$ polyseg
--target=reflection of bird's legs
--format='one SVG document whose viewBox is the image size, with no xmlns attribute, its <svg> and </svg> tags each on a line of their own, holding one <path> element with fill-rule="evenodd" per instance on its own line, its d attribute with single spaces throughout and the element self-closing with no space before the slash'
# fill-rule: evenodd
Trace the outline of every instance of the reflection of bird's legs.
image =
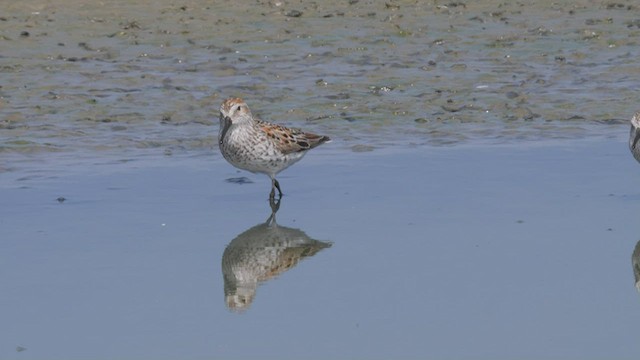
<svg viewBox="0 0 640 360">
<path fill-rule="evenodd" d="M 272 211 L 272 214 L 275 214 L 279 209 L 281 201 L 281 199 L 275 200 L 274 198 L 270 198 L 269 201 L 270 206 Z"/>
<path fill-rule="evenodd" d="M 279 198 L 281 198 L 283 194 L 282 193 L 279 183 L 275 178 L 276 177 L 272 177 L 272 187 L 269 198 L 272 199 L 276 198 L 275 197 L 275 189 L 277 189 L 279 194 Z"/>
<path fill-rule="evenodd" d="M 272 197 L 270 197 L 269 202 L 272 212 L 270 216 L 267 220 L 267 224 L 271 225 L 275 224 L 275 216 L 278 210 L 279 210 L 281 199 L 276 200 Z"/>
</svg>

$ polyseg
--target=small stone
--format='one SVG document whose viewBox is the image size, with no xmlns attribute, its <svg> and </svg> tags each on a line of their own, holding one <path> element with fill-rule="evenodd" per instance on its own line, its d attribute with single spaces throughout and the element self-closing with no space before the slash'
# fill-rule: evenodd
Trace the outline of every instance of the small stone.
<svg viewBox="0 0 640 360">
<path fill-rule="evenodd" d="M 29 37 L 30 35 L 31 34 L 27 31 L 22 31 L 20 34 L 21 37 Z"/>
<path fill-rule="evenodd" d="M 351 147 L 351 151 L 359 153 L 360 152 L 369 152 L 374 150 L 375 149 L 373 146 L 364 144 L 356 144 Z"/>
<path fill-rule="evenodd" d="M 292 10 L 285 13 L 285 16 L 290 17 L 298 17 L 302 16 L 303 13 L 300 11 L 296 10 Z"/>
<path fill-rule="evenodd" d="M 394 90 L 394 87 L 390 86 L 370 86 L 371 92 L 377 95 L 381 93 L 390 92 Z"/>
<path fill-rule="evenodd" d="M 454 103 L 451 101 L 447 101 L 449 104 L 442 105 L 441 108 L 446 111 L 449 112 L 455 113 L 465 109 L 465 106 L 463 105 L 456 106 L 454 105 L 449 105 Z"/>
<path fill-rule="evenodd" d="M 86 42 L 79 42 L 78 45 L 78 47 L 82 48 L 83 50 L 90 51 L 94 51 L 94 49 L 89 46 Z"/>
<path fill-rule="evenodd" d="M 350 95 L 347 93 L 336 93 L 338 94 L 334 94 L 325 96 L 327 99 L 334 100 L 345 100 L 350 99 Z"/>
<path fill-rule="evenodd" d="M 394 10 L 393 11 L 401 9 L 399 8 L 401 7 L 395 4 L 389 3 L 385 3 L 385 7 L 390 10 Z"/>
<path fill-rule="evenodd" d="M 506 93 L 506 97 L 509 99 L 513 99 L 518 97 L 520 96 L 519 93 L 518 93 L 514 91 L 510 91 Z"/>
<path fill-rule="evenodd" d="M 225 180 L 225 181 L 229 183 L 240 184 L 249 184 L 254 182 L 249 179 L 250 178 L 244 177 L 239 177 L 235 178 L 229 178 Z"/>
</svg>

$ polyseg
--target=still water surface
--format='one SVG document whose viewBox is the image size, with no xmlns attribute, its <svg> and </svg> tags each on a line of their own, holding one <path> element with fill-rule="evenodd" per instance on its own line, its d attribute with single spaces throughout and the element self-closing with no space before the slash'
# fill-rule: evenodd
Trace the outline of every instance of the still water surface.
<svg viewBox="0 0 640 360">
<path fill-rule="evenodd" d="M 44 181 L 3 182 L 0 194 L 5 204 L 0 210 L 3 232 L 0 280 L 4 290 L 0 302 L 3 321 L 1 346 L 3 358 L 22 356 L 14 351 L 18 345 L 32 358 L 327 358 L 416 357 L 447 358 L 636 358 L 640 353 L 636 329 L 640 316 L 640 295 L 636 290 L 631 258 L 640 232 L 635 216 L 640 199 L 636 184 L 640 169 L 627 152 L 623 138 L 604 140 L 584 140 L 534 146 L 463 146 L 451 148 L 418 147 L 410 150 L 361 153 L 346 157 L 330 148 L 311 155 L 280 179 L 286 194 L 276 215 L 279 231 L 264 225 L 272 211 L 268 203 L 269 179 L 250 176 L 254 183 L 240 184 L 223 181 L 239 174 L 221 159 L 205 158 L 153 167 L 129 168 L 115 165 L 111 172 L 65 176 Z M 244 282 L 242 304 L 233 297 L 233 277 L 239 274 Z"/>
</svg>

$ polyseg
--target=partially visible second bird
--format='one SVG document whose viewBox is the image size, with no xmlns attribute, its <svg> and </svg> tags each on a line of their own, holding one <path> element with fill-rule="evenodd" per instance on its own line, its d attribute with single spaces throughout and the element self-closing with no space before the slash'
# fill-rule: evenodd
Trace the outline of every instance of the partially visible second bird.
<svg viewBox="0 0 640 360">
<path fill-rule="evenodd" d="M 307 151 L 326 142 L 330 141 L 329 137 L 306 132 L 299 129 L 285 127 L 260 120 L 254 117 L 246 103 L 241 98 L 229 98 L 223 102 L 220 108 L 220 127 L 218 141 L 220 150 L 224 158 L 235 167 L 255 173 L 262 173 L 267 175 L 272 179 L 271 200 L 275 197 L 276 188 L 281 198 L 282 192 L 279 184 L 275 177 L 279 173 L 301 159 Z"/>
<path fill-rule="evenodd" d="M 640 112 L 636 112 L 631 120 L 631 126 L 629 142 L 629 146 L 632 153 L 635 159 L 640 163 Z"/>
</svg>

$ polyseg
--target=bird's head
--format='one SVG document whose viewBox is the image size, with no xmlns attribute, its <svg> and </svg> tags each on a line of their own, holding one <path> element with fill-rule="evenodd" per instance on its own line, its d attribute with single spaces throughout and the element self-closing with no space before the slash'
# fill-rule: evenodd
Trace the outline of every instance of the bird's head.
<svg viewBox="0 0 640 360">
<path fill-rule="evenodd" d="M 250 110 L 246 103 L 240 98 L 229 98 L 223 102 L 220 108 L 220 118 L 221 124 L 227 125 L 237 125 L 246 123 L 250 123 L 252 120 L 252 115 Z"/>
</svg>

